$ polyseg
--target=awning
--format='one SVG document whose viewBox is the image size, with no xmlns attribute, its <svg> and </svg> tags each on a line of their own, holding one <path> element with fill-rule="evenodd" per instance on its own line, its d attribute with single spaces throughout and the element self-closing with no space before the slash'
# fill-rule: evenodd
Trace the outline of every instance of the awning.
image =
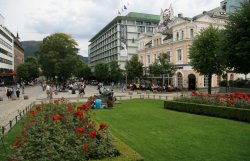
<svg viewBox="0 0 250 161">
<path fill-rule="evenodd" d="M 12 72 L 0 72 L 0 75 L 5 75 L 3 76 L 8 75 L 16 75 L 16 72 L 14 71 Z"/>
</svg>

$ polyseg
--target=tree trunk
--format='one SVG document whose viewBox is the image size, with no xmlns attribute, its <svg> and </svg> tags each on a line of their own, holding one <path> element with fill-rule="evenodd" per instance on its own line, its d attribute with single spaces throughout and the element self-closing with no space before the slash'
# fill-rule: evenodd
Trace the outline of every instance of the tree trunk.
<svg viewBox="0 0 250 161">
<path fill-rule="evenodd" d="M 208 74 L 208 94 L 211 94 L 211 90 L 212 82 L 212 74 Z"/>
</svg>

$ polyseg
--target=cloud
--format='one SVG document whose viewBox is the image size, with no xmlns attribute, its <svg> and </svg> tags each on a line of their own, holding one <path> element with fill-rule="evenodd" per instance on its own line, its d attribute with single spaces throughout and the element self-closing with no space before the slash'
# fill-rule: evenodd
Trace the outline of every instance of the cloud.
<svg viewBox="0 0 250 161">
<path fill-rule="evenodd" d="M 44 0 L 40 1 L 26 0 L 9 0 L 4 2 L 0 0 L 1 14 L 5 17 L 6 25 L 14 34 L 18 31 L 21 38 L 21 40 L 41 40 L 45 37 L 56 32 L 64 32 L 72 35 L 77 41 L 81 50 L 80 51 L 81 55 L 87 56 L 89 40 L 112 20 L 117 16 L 118 11 L 126 5 L 128 9 L 123 11 L 122 15 L 125 15 L 129 12 L 136 12 L 156 14 L 160 14 L 161 7 L 163 9 L 168 8 L 171 2 L 175 13 L 175 15 L 182 12 L 184 17 L 192 17 L 201 13 L 205 10 L 209 10 L 219 6 L 219 2 L 216 0 L 205 0 L 201 1 L 197 0 L 191 0 L 187 1 L 179 0 L 166 1 L 162 0 L 150 0 L 146 1 L 142 0 Z M 128 1 L 130 5 L 127 5 Z"/>
</svg>

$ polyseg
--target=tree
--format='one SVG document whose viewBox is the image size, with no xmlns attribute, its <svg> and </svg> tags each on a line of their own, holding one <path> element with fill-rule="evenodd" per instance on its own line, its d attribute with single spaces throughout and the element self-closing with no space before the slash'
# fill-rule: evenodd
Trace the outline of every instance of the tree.
<svg viewBox="0 0 250 161">
<path fill-rule="evenodd" d="M 237 10 L 229 16 L 229 21 L 225 27 L 224 34 L 225 38 L 222 52 L 223 50 L 224 57 L 227 61 L 227 66 L 232 69 L 236 72 L 245 74 L 250 73 L 250 63 L 249 59 L 250 53 L 249 55 L 250 49 L 250 3 L 248 2 L 247 2 L 242 4 L 240 9 Z"/>
<path fill-rule="evenodd" d="M 211 86 L 212 74 L 214 74 L 221 75 L 222 73 L 225 69 L 225 65 L 223 59 L 224 59 L 220 51 L 220 44 L 222 36 L 222 34 L 221 30 L 210 25 L 207 29 L 203 30 L 199 35 L 194 38 L 192 46 L 190 48 L 189 57 L 191 61 L 190 63 L 196 71 L 203 75 L 207 75 L 208 77 L 208 93 L 211 94 Z"/>
<path fill-rule="evenodd" d="M 74 72 L 74 75 L 78 78 L 82 78 L 86 80 L 87 79 L 89 79 L 92 75 L 91 70 L 86 63 L 85 63 L 81 60 L 80 60 L 77 62 L 76 69 Z"/>
<path fill-rule="evenodd" d="M 111 61 L 109 64 L 109 70 L 110 68 L 109 72 L 110 70 L 109 76 L 110 74 L 110 80 L 114 81 L 118 82 L 117 81 L 121 80 L 122 76 L 122 71 L 119 66 L 117 61 Z"/>
<path fill-rule="evenodd" d="M 58 78 L 58 81 L 63 82 L 70 78 L 71 77 L 73 72 L 76 68 L 77 63 L 79 59 L 77 55 L 78 50 L 76 41 L 69 35 L 64 33 L 55 33 L 43 39 L 43 41 L 39 49 L 39 61 L 44 74 L 46 77 L 54 80 L 55 76 L 59 77 Z"/>
<path fill-rule="evenodd" d="M 99 63 L 95 65 L 94 70 L 95 75 L 98 80 L 104 81 L 108 79 L 109 77 L 109 67 L 107 63 Z"/>
<path fill-rule="evenodd" d="M 164 81 L 163 77 L 165 76 L 163 75 L 169 74 L 170 76 L 174 74 L 176 70 L 175 66 L 170 62 L 170 55 L 169 55 L 166 53 L 161 53 L 158 58 L 159 58 L 159 61 L 154 62 L 153 64 L 149 65 L 149 71 L 151 75 L 157 76 L 161 75 L 162 76 L 162 80 Z M 164 82 L 162 82 L 162 85 L 164 85 Z"/>
<path fill-rule="evenodd" d="M 139 55 L 133 55 L 131 59 L 130 60 L 126 62 L 125 67 L 127 74 L 128 79 L 132 80 L 136 78 L 140 78 L 143 74 L 143 63 L 139 61 L 138 56 Z"/>
</svg>

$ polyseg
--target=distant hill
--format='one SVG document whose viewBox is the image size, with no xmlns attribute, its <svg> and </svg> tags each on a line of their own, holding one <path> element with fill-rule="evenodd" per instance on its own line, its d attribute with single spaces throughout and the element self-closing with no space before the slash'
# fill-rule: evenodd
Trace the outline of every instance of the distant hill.
<svg viewBox="0 0 250 161">
<path fill-rule="evenodd" d="M 23 41 L 21 42 L 24 49 L 24 57 L 26 58 L 32 56 L 34 56 L 34 54 L 37 50 L 38 52 L 39 45 L 43 42 L 41 41 Z"/>
<path fill-rule="evenodd" d="M 34 56 L 36 51 L 38 51 L 39 45 L 43 42 L 41 41 L 23 41 L 21 42 L 24 49 L 24 54 L 25 58 L 32 56 Z M 83 57 L 82 55 L 78 55 L 80 59 L 84 61 L 87 65 L 88 63 L 88 57 Z"/>
</svg>

